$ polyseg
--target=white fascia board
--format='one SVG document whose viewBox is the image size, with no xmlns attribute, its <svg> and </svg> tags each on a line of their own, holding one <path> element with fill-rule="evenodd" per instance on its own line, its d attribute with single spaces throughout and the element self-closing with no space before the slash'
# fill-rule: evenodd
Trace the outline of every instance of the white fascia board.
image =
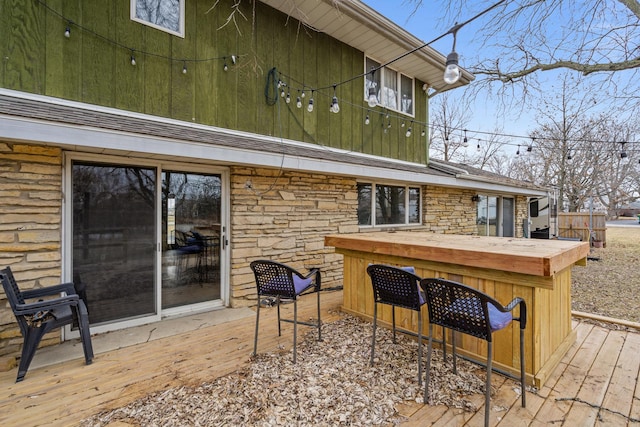
<svg viewBox="0 0 640 427">
<path fill-rule="evenodd" d="M 65 147 L 69 149 L 107 152 L 115 150 L 126 154 L 149 155 L 160 158 L 175 158 L 178 152 L 180 157 L 225 164 L 238 164 L 257 167 L 282 168 L 292 170 L 372 178 L 384 177 L 391 180 L 406 182 L 426 182 L 427 175 L 391 169 L 294 156 L 208 144 L 120 132 L 84 126 L 77 126 L 32 120 L 0 115 L 0 137 L 12 140 L 24 141 Z"/>
</svg>

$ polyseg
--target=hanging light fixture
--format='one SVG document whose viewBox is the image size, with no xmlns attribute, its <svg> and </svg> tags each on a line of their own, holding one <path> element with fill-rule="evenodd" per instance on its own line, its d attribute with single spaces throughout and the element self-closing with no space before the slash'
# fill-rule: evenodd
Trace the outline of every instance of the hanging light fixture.
<svg viewBox="0 0 640 427">
<path fill-rule="evenodd" d="M 365 125 L 369 125 L 370 124 L 370 120 L 369 113 L 368 111 L 367 114 L 365 118 Z"/>
<path fill-rule="evenodd" d="M 71 32 L 71 30 L 70 23 L 66 26 L 65 30 L 64 35 L 66 38 L 70 38 Z"/>
<path fill-rule="evenodd" d="M 330 111 L 337 114 L 338 112 L 339 114 L 340 109 L 337 96 L 336 95 L 336 85 L 333 86 L 334 92 L 330 109 Z"/>
<path fill-rule="evenodd" d="M 458 65 L 459 55 L 455 52 L 457 36 L 457 31 L 462 26 L 456 23 L 448 32 L 453 34 L 453 45 L 451 53 L 447 56 L 445 69 L 443 77 L 445 83 L 450 84 L 454 84 L 460 79 L 461 75 L 460 69 Z"/>
<path fill-rule="evenodd" d="M 313 112 L 314 108 L 314 101 L 313 96 L 313 92 L 312 90 L 311 96 L 308 103 L 307 110 L 309 113 Z"/>
<path fill-rule="evenodd" d="M 131 49 L 130 62 L 132 66 L 136 66 L 136 61 L 134 53 L 133 49 L 132 51 Z"/>
<path fill-rule="evenodd" d="M 187 74 L 187 68 L 186 61 L 183 62 L 183 67 L 182 72 L 183 74 Z"/>
<path fill-rule="evenodd" d="M 412 131 L 413 120 L 410 125 L 407 129 L 405 136 L 408 138 L 411 137 Z"/>
<path fill-rule="evenodd" d="M 532 141 L 527 148 L 527 152 L 531 152 L 532 150 L 533 145 L 535 142 L 535 137 L 532 137 Z"/>
<path fill-rule="evenodd" d="M 623 159 L 627 158 L 628 156 L 626 152 L 624 147 L 626 143 L 627 142 L 621 142 L 621 147 L 620 158 Z"/>
</svg>

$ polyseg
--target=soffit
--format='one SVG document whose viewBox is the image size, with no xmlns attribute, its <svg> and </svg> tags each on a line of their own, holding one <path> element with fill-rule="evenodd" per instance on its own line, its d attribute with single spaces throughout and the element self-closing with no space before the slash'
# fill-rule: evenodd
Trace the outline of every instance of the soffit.
<svg viewBox="0 0 640 427">
<path fill-rule="evenodd" d="M 324 33 L 363 52 L 383 64 L 393 60 L 406 53 L 421 46 L 425 43 L 385 17 L 358 0 L 261 0 L 266 4 L 300 21 L 311 28 Z M 427 46 L 392 63 L 388 66 L 424 82 L 437 91 L 443 91 L 467 84 L 475 78 L 472 74 L 464 70 L 461 78 L 455 85 L 447 85 L 443 80 L 446 56 L 431 47 Z"/>
</svg>

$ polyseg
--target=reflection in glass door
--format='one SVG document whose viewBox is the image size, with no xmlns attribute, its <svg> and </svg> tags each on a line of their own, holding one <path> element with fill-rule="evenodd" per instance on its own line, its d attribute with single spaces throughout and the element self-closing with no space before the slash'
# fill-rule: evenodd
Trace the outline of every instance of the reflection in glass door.
<svg viewBox="0 0 640 427">
<path fill-rule="evenodd" d="M 72 240 L 73 244 L 72 259 L 73 281 L 85 285 L 89 318 L 92 325 L 157 314 L 155 301 L 156 217 L 156 168 L 122 166 L 76 161 L 72 164 Z"/>
<path fill-rule="evenodd" d="M 221 204 L 222 200 L 222 180 L 220 175 L 212 174 L 204 174 L 176 171 L 162 171 L 162 309 L 217 300 L 221 299 L 220 272 Z"/>
</svg>

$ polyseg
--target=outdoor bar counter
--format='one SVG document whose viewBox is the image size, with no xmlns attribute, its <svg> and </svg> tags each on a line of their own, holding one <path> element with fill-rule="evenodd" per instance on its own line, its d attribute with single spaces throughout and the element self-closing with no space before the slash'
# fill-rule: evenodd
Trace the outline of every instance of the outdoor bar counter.
<svg viewBox="0 0 640 427">
<path fill-rule="evenodd" d="M 527 303 L 527 322 L 525 334 L 525 354 L 527 382 L 538 387 L 543 385 L 576 338 L 571 319 L 571 270 L 574 265 L 585 265 L 590 245 L 585 242 L 440 234 L 418 231 L 397 231 L 330 235 L 325 237 L 325 246 L 335 247 L 335 252 L 344 256 L 343 311 L 372 320 L 374 300 L 371 283 L 366 271 L 368 264 L 379 263 L 400 266 L 413 266 L 420 277 L 438 277 L 456 281 L 481 290 L 505 305 L 515 297 L 522 297 Z M 519 371 L 519 322 L 512 322 L 511 326 L 494 334 L 494 369 L 517 376 Z M 457 333 L 457 348 L 463 356 L 486 363 L 486 341 Z M 417 332 L 417 312 L 397 308 L 396 323 L 398 327 Z M 379 322 L 391 326 L 391 306 L 381 305 L 377 308 Z M 434 339 L 441 339 L 443 329 L 437 326 L 434 330 Z M 423 334 L 428 335 L 428 323 L 424 321 Z M 517 308 L 513 315 L 519 316 Z"/>
</svg>

